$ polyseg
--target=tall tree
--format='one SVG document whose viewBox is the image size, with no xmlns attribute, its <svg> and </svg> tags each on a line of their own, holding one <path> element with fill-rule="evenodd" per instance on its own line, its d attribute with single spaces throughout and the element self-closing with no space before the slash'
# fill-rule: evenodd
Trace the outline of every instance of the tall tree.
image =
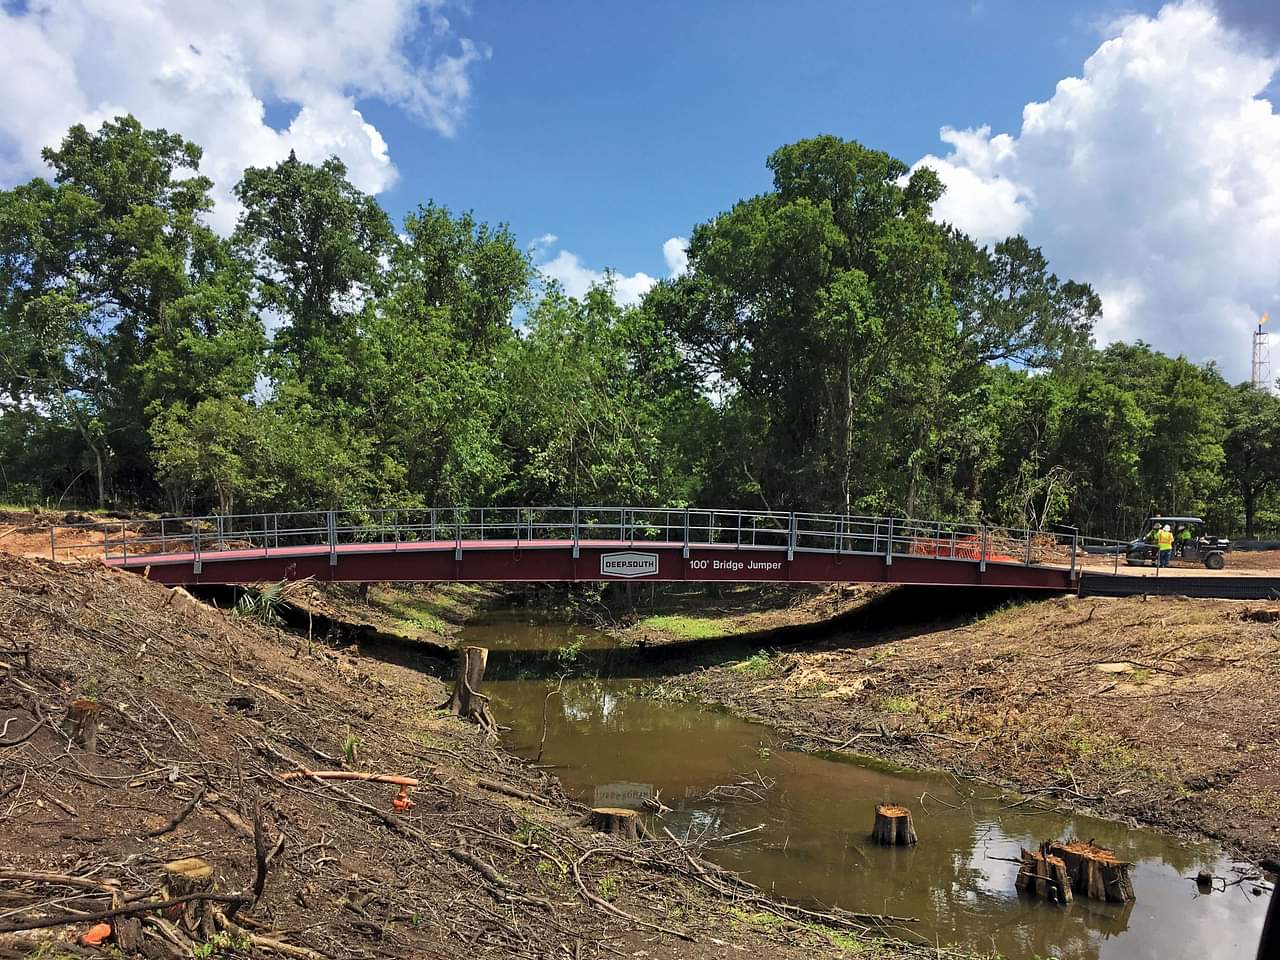
<svg viewBox="0 0 1280 960">
<path fill-rule="evenodd" d="M 1280 398 L 1255 388 L 1250 384 L 1242 384 L 1231 392 L 1226 408 L 1224 448 L 1225 452 L 1224 471 L 1240 497 L 1243 508 L 1245 538 L 1254 538 L 1258 505 L 1268 491 L 1280 485 Z"/>
<path fill-rule="evenodd" d="M 260 326 L 249 310 L 244 277 L 225 244 L 202 220 L 210 205 L 210 180 L 197 174 L 201 149 L 176 134 L 144 128 L 131 116 L 104 123 L 96 132 L 74 125 L 59 148 L 42 153 L 55 175 L 52 183 L 40 178 L 0 195 L 0 388 L 11 398 L 24 397 L 45 405 L 77 430 L 92 457 L 99 503 L 106 501 L 112 453 L 121 494 L 148 495 L 148 423 L 162 408 L 213 389 L 232 393 L 251 388 Z"/>
<path fill-rule="evenodd" d="M 393 238 L 392 223 L 376 201 L 347 181 L 345 166 L 335 157 L 317 166 L 301 162 L 293 155 L 273 168 L 248 168 L 234 191 L 244 208 L 234 235 L 236 246 L 253 266 L 258 306 L 281 321 L 272 341 L 275 376 L 295 379 L 316 397 L 330 398 L 340 407 L 362 389 L 355 371 L 359 359 L 362 322 L 383 285 L 382 260 L 389 254 Z"/>
</svg>

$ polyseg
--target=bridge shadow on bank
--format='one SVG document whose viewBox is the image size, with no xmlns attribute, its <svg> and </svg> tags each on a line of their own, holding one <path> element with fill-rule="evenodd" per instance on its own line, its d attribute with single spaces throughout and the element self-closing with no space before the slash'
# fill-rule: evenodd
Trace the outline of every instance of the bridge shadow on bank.
<svg viewBox="0 0 1280 960">
<path fill-rule="evenodd" d="M 905 586 L 878 593 L 857 607 L 826 620 L 702 639 L 628 645 L 584 645 L 581 649 L 523 648 L 518 638 L 489 643 L 486 680 L 554 679 L 562 675 L 625 679 L 653 678 L 739 661 L 763 650 L 782 652 L 797 650 L 857 650 L 948 629 L 1011 604 L 1044 600 L 1043 596 L 1011 590 Z M 314 614 L 310 615 L 310 630 L 340 644 L 357 645 L 361 655 L 432 674 L 451 681 L 457 652 L 451 647 L 437 642 L 408 638 L 377 629 L 372 625 L 347 623 Z M 517 607 L 501 607 L 481 614 L 470 623 L 498 625 L 524 619 L 556 620 L 555 615 Z M 292 609 L 281 611 L 288 627 L 305 633 L 309 622 L 307 611 Z"/>
</svg>

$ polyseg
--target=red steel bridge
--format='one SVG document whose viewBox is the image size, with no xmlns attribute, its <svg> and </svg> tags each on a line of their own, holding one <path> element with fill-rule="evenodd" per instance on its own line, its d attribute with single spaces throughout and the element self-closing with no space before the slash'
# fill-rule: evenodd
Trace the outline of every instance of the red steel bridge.
<svg viewBox="0 0 1280 960">
<path fill-rule="evenodd" d="M 893 518 L 792 512 L 614 507 L 502 507 L 310 512 L 176 518 L 94 525 L 102 536 L 101 557 L 107 564 L 137 572 L 168 585 L 221 585 L 307 578 L 334 582 L 443 581 L 508 582 L 596 581 L 847 582 L 980 586 L 1064 592 L 1077 590 L 1079 539 L 1074 535 Z"/>
</svg>

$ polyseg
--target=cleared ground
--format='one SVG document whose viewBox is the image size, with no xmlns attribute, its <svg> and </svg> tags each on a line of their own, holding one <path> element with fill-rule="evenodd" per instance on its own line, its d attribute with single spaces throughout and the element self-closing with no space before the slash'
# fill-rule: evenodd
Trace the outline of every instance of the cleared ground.
<svg viewBox="0 0 1280 960">
<path fill-rule="evenodd" d="M 802 957 L 853 949 L 873 958 L 915 955 L 920 951 L 880 941 L 849 915 L 837 930 L 816 925 L 810 916 L 769 900 L 672 842 L 635 843 L 606 837 L 577 825 L 582 810 L 564 798 L 553 780 L 492 748 L 475 727 L 435 712 L 446 691 L 438 681 L 349 655 L 208 606 L 134 576 L 90 564 L 52 564 L 0 555 L 0 925 L 0 958 L 103 956 L 77 942 L 95 912 L 163 900 L 163 863 L 192 855 L 211 864 L 219 892 L 248 900 L 231 920 L 225 903 L 213 929 L 186 929 L 174 912 L 138 912 L 140 926 L 111 921 L 141 945 L 112 955 L 345 957 Z M 307 779 L 305 768 L 416 777 L 407 809 L 394 804 L 397 787 L 380 783 Z M 96 711 L 101 723 L 96 753 L 71 744 L 63 722 L 75 701 Z"/>
</svg>

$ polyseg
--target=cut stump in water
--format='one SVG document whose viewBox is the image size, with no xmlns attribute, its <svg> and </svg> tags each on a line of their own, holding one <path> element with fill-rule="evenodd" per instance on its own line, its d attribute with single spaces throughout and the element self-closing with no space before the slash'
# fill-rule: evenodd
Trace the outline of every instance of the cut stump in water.
<svg viewBox="0 0 1280 960">
<path fill-rule="evenodd" d="M 586 820 L 586 824 L 600 832 L 629 839 L 644 839 L 647 835 L 642 819 L 637 811 L 623 808 L 601 807 L 592 809 Z"/>
<path fill-rule="evenodd" d="M 878 844 L 891 846 L 898 845 L 915 845 L 918 841 L 918 837 L 914 828 L 910 811 L 906 807 L 888 804 L 878 804 L 875 810 L 875 818 L 872 837 Z"/>
<path fill-rule="evenodd" d="M 73 700 L 69 705 L 67 715 L 63 722 L 63 732 L 83 749 L 90 753 L 96 753 L 97 741 L 102 706 L 96 700 L 81 698 Z"/>
<path fill-rule="evenodd" d="M 489 698 L 479 692 L 487 663 L 488 649 L 476 646 L 466 646 L 459 651 L 455 684 L 450 698 L 444 706 L 453 714 L 477 723 L 488 733 L 496 734 L 497 726 L 488 708 Z"/>
<path fill-rule="evenodd" d="M 1070 903 L 1073 899 L 1071 882 L 1067 866 L 1063 859 L 1049 852 L 1049 843 L 1044 843 L 1039 851 L 1021 850 L 1021 864 L 1015 885 L 1017 890 L 1042 899 L 1064 904 Z"/>
<path fill-rule="evenodd" d="M 1132 864 L 1117 859 L 1112 851 L 1083 840 L 1057 841 L 1049 845 L 1049 853 L 1064 860 L 1075 894 L 1088 899 L 1124 903 L 1136 899 L 1129 873 Z"/>
</svg>

